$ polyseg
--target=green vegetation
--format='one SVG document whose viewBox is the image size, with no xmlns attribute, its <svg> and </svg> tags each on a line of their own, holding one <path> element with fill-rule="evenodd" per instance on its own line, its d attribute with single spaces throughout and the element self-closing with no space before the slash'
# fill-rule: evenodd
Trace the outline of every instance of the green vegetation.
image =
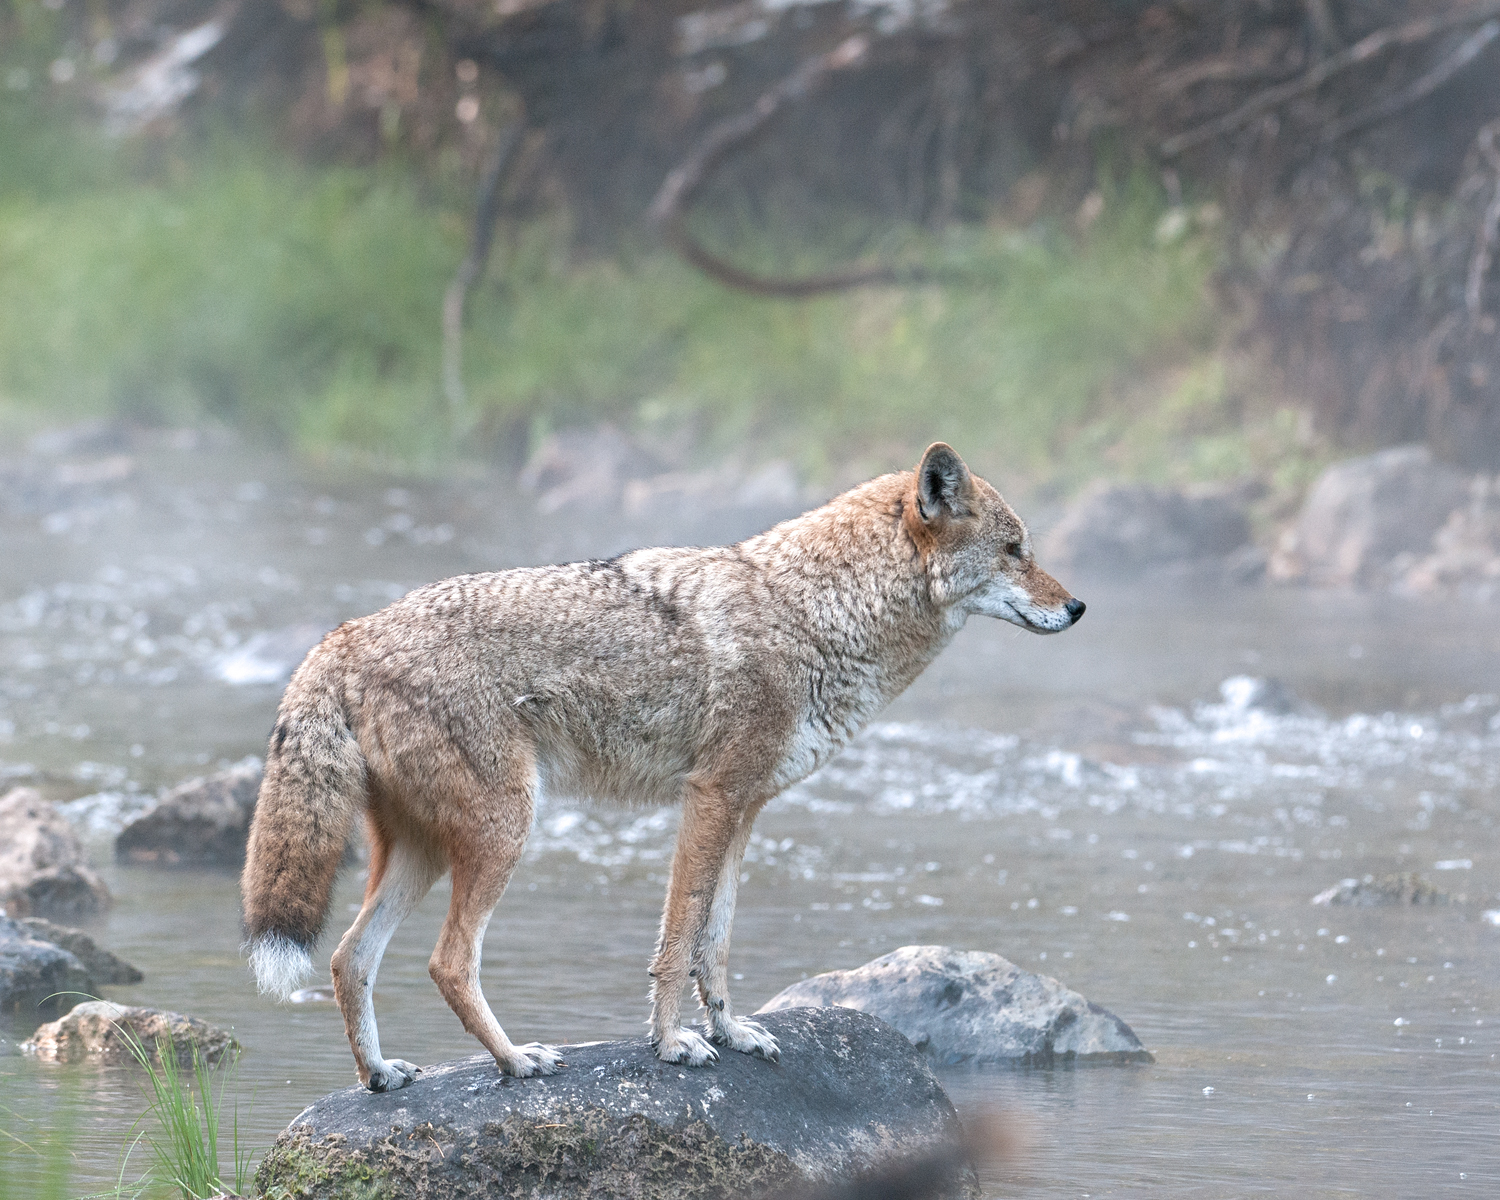
<svg viewBox="0 0 1500 1200">
<path fill-rule="evenodd" d="M 957 226 L 940 235 L 905 230 L 898 253 L 949 269 L 960 283 L 870 289 L 800 301 L 762 299 L 726 290 L 658 249 L 585 259 L 569 250 L 560 217 L 502 230 L 488 276 L 471 296 L 464 349 L 469 412 L 450 414 L 440 389 L 440 301 L 465 246 L 467 201 L 398 166 L 360 169 L 300 165 L 263 146 L 223 136 L 187 145 L 115 145 L 44 116 L 30 93 L 0 93 L 0 164 L 0 234 L 0 411 L 11 425 L 111 414 L 149 423 L 225 422 L 308 453 L 431 471 L 459 456 L 515 455 L 546 429 L 608 419 L 647 434 L 688 434 L 698 454 L 789 455 L 816 478 L 903 462 L 925 438 L 948 437 L 985 465 L 1003 465 L 1012 484 L 1070 484 L 1100 469 L 1158 471 L 1115 450 L 1133 421 L 1161 424 L 1164 411 L 1197 402 L 1192 419 L 1175 421 L 1193 439 L 1235 437 L 1235 422 L 1212 387 L 1165 392 L 1117 419 L 1114 401 L 1127 383 L 1185 370 L 1212 374 L 1216 315 L 1205 289 L 1214 254 L 1212 230 L 1161 222 L 1166 200 L 1143 173 L 1101 171 L 1102 212 L 1083 234 L 1069 221 Z M 718 239 L 743 262 L 765 264 L 769 237 L 741 227 Z M 1195 459 L 1198 475 L 1238 466 L 1252 451 L 1237 443 Z"/>
<path fill-rule="evenodd" d="M 155 1117 L 162 1136 L 148 1138 L 154 1161 L 151 1182 L 173 1186 L 184 1200 L 200 1200 L 222 1191 L 244 1192 L 250 1176 L 250 1151 L 240 1144 L 237 1105 L 234 1110 L 230 1140 L 233 1188 L 222 1177 L 220 1159 L 220 1128 L 226 1088 L 233 1078 L 237 1052 L 219 1071 L 218 1088 L 215 1094 L 213 1071 L 194 1042 L 191 1063 L 186 1076 L 170 1040 L 158 1039 L 154 1055 L 129 1028 L 116 1026 L 134 1058 L 147 1074 L 153 1104 L 146 1115 Z"/>
<path fill-rule="evenodd" d="M 153 1054 L 128 1027 L 116 1026 L 133 1057 L 146 1073 L 145 1091 L 151 1104 L 140 1121 L 154 1123 L 157 1133 L 131 1131 L 120 1151 L 120 1167 L 114 1187 L 81 1200 L 135 1200 L 174 1197 L 184 1200 L 202 1200 L 224 1190 L 246 1195 L 251 1178 L 252 1154 L 240 1141 L 237 1102 L 232 1108 L 228 1133 L 230 1164 L 227 1179 L 221 1167 L 221 1129 L 227 1091 L 234 1078 L 235 1058 L 214 1069 L 206 1062 L 195 1044 L 187 1069 L 180 1064 L 170 1041 L 159 1039 Z M 7 1127 L 0 1129 L 0 1196 L 27 1196 L 39 1200 L 80 1200 L 72 1180 L 78 1119 L 74 1106 L 62 1103 L 44 1117 L 26 1117 L 3 1105 L 0 1110 Z M 132 1154 L 143 1138 L 151 1148 L 152 1167 L 129 1182 Z"/>
</svg>

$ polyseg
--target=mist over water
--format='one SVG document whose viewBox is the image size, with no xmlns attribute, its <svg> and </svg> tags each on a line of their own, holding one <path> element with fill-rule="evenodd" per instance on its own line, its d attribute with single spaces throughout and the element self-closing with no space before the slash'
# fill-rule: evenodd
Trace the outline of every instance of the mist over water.
<svg viewBox="0 0 1500 1200">
<path fill-rule="evenodd" d="M 985 1179 L 993 1195 L 1495 1195 L 1500 1178 L 1500 916 L 1500 623 L 1494 610 L 1436 601 L 1269 590 L 1225 591 L 1166 575 L 1127 583 L 1064 579 L 1090 606 L 1078 628 L 1049 639 L 978 619 L 862 739 L 764 811 L 747 858 L 731 963 L 737 1005 L 746 1012 L 803 975 L 856 965 L 904 944 L 941 943 L 996 952 L 1067 983 L 1124 1018 L 1158 1058 L 1151 1067 L 945 1073 L 943 1082 L 961 1109 L 999 1105 L 1028 1131 L 1030 1151 Z M 325 474 L 246 450 L 161 439 L 90 475 L 73 459 L 33 459 L 0 499 L 0 779 L 31 784 L 64 803 L 104 865 L 113 833 L 167 784 L 263 750 L 284 677 L 321 631 L 446 574 L 614 553 L 639 543 L 732 540 L 788 513 L 734 511 L 633 527 L 606 517 L 537 517 L 527 500 L 481 478 L 429 485 Z M 646 975 L 677 820 L 674 810 L 600 811 L 548 796 L 523 862 L 487 933 L 485 987 L 499 1018 L 516 1040 L 583 1041 L 644 1031 Z M 237 882 L 231 874 L 109 866 L 116 906 L 89 929 L 147 974 L 141 986 L 109 989 L 110 999 L 173 1008 L 233 1028 L 246 1046 L 238 1083 L 241 1126 L 261 1148 L 311 1099 L 354 1080 L 348 1047 L 332 1004 L 277 1006 L 256 995 L 239 956 Z M 1 1057 L 5 1129 L 49 1126 L 75 1134 L 77 1192 L 114 1184 L 124 1134 L 145 1106 L 132 1071 Z M 443 882 L 399 932 L 382 966 L 376 1001 L 387 1052 L 424 1063 L 477 1052 L 426 976 L 447 896 Z M 1396 908 L 1313 907 L 1309 898 L 1342 879 L 1414 870 L 1452 897 L 1449 905 Z M 357 869 L 340 881 L 322 963 L 361 893 Z"/>
</svg>

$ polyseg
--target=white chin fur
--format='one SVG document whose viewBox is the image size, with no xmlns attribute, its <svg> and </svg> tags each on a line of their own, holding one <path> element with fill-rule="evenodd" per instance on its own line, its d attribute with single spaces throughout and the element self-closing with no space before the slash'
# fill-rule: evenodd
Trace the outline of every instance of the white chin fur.
<svg viewBox="0 0 1500 1200">
<path fill-rule="evenodd" d="M 308 949 L 277 934 L 265 934 L 249 944 L 249 962 L 256 979 L 259 992 L 273 995 L 284 1001 L 300 988 L 313 971 Z"/>
</svg>

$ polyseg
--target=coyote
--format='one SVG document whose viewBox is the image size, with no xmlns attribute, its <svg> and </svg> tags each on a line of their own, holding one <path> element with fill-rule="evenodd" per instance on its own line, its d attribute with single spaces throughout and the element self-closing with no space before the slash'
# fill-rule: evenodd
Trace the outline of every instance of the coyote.
<svg viewBox="0 0 1500 1200">
<path fill-rule="evenodd" d="M 775 1060 L 777 1041 L 755 1022 L 736 1016 L 728 994 L 728 945 L 740 872 L 753 820 L 769 800 L 828 760 L 925 668 L 973 614 L 997 617 L 1036 633 L 1060 632 L 1078 621 L 1086 607 L 1036 564 L 1026 526 L 989 483 L 974 476 L 951 447 L 937 442 L 914 470 L 880 476 L 805 514 L 731 547 L 641 549 L 607 560 L 461 576 L 419 588 L 378 613 L 342 624 L 309 653 L 287 687 L 271 737 L 242 880 L 248 953 L 260 988 L 285 997 L 303 981 L 326 917 L 336 871 L 356 814 L 365 811 L 371 861 L 363 906 L 331 958 L 335 992 L 362 1084 L 378 1093 L 410 1084 L 418 1068 L 382 1055 L 371 998 L 378 965 L 392 933 L 446 869 L 452 873 L 451 905 L 430 963 L 431 977 L 463 1025 L 511 1076 L 551 1074 L 564 1064 L 556 1047 L 512 1044 L 481 993 L 480 960 L 484 929 L 524 850 L 539 795 L 558 794 L 636 804 L 682 803 L 682 813 L 651 976 L 651 1041 L 663 1061 L 700 1067 L 718 1059 L 712 1043 Z M 695 980 L 707 1037 L 680 1026 L 681 991 Z"/>
</svg>

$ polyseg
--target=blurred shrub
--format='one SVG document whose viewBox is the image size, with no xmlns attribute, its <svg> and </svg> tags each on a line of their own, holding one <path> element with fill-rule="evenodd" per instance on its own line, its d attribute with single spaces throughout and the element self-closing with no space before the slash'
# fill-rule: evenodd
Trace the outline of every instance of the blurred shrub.
<svg viewBox="0 0 1500 1200">
<path fill-rule="evenodd" d="M 1212 253 L 1201 237 L 1156 237 L 1164 200 L 1144 176 L 1129 175 L 1102 190 L 1103 209 L 1081 234 L 1071 222 L 1014 227 L 974 225 L 888 235 L 883 250 L 950 270 L 956 283 L 858 291 L 802 301 L 765 300 L 725 290 L 660 251 L 578 259 L 558 221 L 537 220 L 502 232 L 487 281 L 472 297 L 466 349 L 471 452 L 488 453 L 482 440 L 607 419 L 681 440 L 684 430 L 704 455 L 745 447 L 793 455 L 813 474 L 836 474 L 833 463 L 903 461 L 915 444 L 945 436 L 1031 477 L 1042 473 L 1120 374 L 1181 356 L 1212 334 L 1205 285 Z M 65 138 L 44 158 L 8 102 L 0 159 L 15 145 L 30 146 L 36 169 L 0 184 L 0 396 L 61 414 L 114 412 L 149 423 L 217 418 L 316 453 L 341 451 L 429 469 L 451 453 L 452 426 L 438 389 L 440 299 L 464 247 L 464 219 L 402 170 L 309 167 L 228 137 L 157 164 L 131 163 L 125 151 Z M 741 262 L 782 260 L 752 231 L 733 238 Z"/>
</svg>

